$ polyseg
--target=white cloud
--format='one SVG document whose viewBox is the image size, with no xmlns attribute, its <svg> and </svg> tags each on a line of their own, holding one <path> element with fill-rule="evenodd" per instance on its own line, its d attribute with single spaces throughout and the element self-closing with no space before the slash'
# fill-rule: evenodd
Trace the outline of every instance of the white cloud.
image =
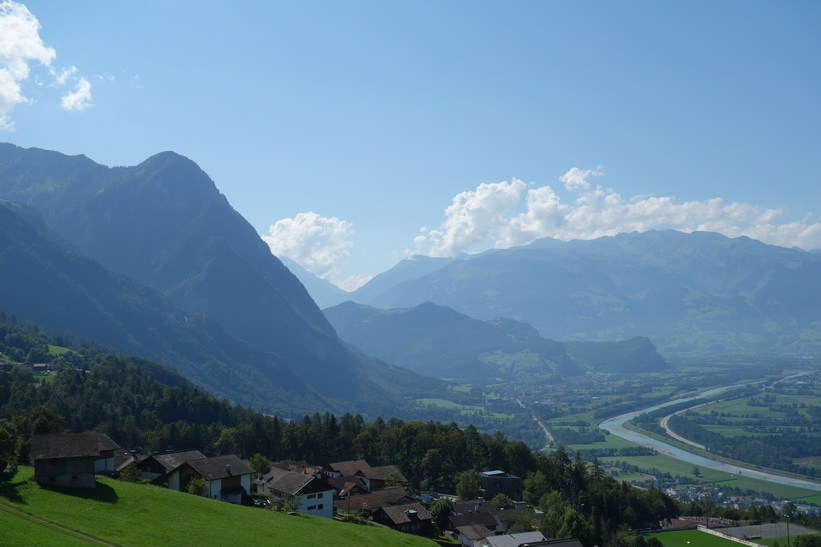
<svg viewBox="0 0 821 547">
<path fill-rule="evenodd" d="M 45 45 L 39 35 L 41 26 L 38 20 L 23 4 L 9 0 L 0 1 L 0 130 L 14 130 L 14 123 L 10 115 L 18 104 L 34 102 L 23 94 L 22 84 L 29 78 L 32 62 L 49 68 L 56 55 L 55 49 Z M 61 105 L 65 110 L 82 110 L 91 105 L 90 83 L 78 75 L 75 66 L 67 69 L 56 70 L 50 67 L 49 72 L 55 86 L 67 85 L 71 82 L 75 82 L 75 90 L 64 95 Z"/>
<path fill-rule="evenodd" d="M 439 229 L 428 231 L 415 239 L 415 247 L 426 248 L 430 256 L 451 256 L 481 242 L 491 235 L 502 229 L 509 220 L 506 215 L 517 205 L 525 185 L 521 180 L 513 179 L 512 182 L 482 183 L 473 191 L 462 192 L 454 197 L 452 203 L 445 211 L 446 219 Z"/>
<path fill-rule="evenodd" d="M 776 220 L 785 213 L 784 209 L 765 209 L 753 204 L 741 202 L 726 203 L 721 197 L 700 201 L 678 202 L 674 196 L 638 195 L 626 200 L 614 190 L 590 183 L 588 179 L 604 175 L 602 169 L 588 170 L 573 168 L 558 179 L 574 198 L 568 204 L 548 185 L 527 190 L 525 204 L 520 203 L 523 183 L 515 179 L 510 183 L 482 184 L 476 190 L 459 194 L 445 212 L 445 219 L 438 229 L 427 231 L 415 239 L 413 252 L 433 256 L 453 256 L 460 252 L 474 250 L 479 242 L 485 243 L 485 247 L 505 248 L 529 243 L 539 238 L 550 237 L 563 240 L 588 239 L 625 232 L 659 229 L 674 229 L 682 231 L 714 231 L 733 237 L 744 235 L 769 243 L 788 247 L 797 246 L 807 249 L 821 248 L 821 223 L 810 223 L 810 216 L 798 221 L 775 224 Z M 518 207 L 524 207 L 524 212 L 512 213 Z"/>
<path fill-rule="evenodd" d="M 85 78 L 80 77 L 77 82 L 75 90 L 64 95 L 61 101 L 61 108 L 68 111 L 80 111 L 84 110 L 92 105 L 91 84 Z"/>
<path fill-rule="evenodd" d="M 29 77 L 29 62 L 34 61 L 48 67 L 56 55 L 55 49 L 45 46 L 39 36 L 40 23 L 24 5 L 8 0 L 0 3 L 0 129 L 11 130 L 14 125 L 10 115 L 17 104 L 30 102 L 22 92 L 20 83 Z"/>
<path fill-rule="evenodd" d="M 323 217 L 313 212 L 298 213 L 293 219 L 288 218 L 280 220 L 270 226 L 269 235 L 261 237 L 268 245 L 274 255 L 287 256 L 318 277 L 334 281 L 339 274 L 339 265 L 349 257 L 352 244 L 349 238 L 354 230 L 352 224 L 334 217 Z M 357 279 L 349 279 L 339 283 L 355 284 Z"/>
</svg>

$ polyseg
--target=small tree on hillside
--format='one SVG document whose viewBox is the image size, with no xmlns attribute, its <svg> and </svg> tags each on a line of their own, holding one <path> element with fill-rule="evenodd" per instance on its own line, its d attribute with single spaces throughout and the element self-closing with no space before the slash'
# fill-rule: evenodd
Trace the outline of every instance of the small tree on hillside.
<svg viewBox="0 0 821 547">
<path fill-rule="evenodd" d="M 515 506 L 513 501 L 510 497 L 503 493 L 499 493 L 492 499 L 492 503 L 496 509 L 511 509 Z"/>
<path fill-rule="evenodd" d="M 119 476 L 120 480 L 128 482 L 138 482 L 141 477 L 140 471 L 133 462 L 126 466 L 120 471 Z"/>
<path fill-rule="evenodd" d="M 435 523 L 439 529 L 446 529 L 448 519 L 454 512 L 454 506 L 450 499 L 444 498 L 440 498 L 429 505 L 428 510 L 435 522 Z"/>
<path fill-rule="evenodd" d="M 190 494 L 200 496 L 204 496 L 208 489 L 208 485 L 205 480 L 199 477 L 193 477 L 188 483 L 186 487 L 186 491 Z"/>
<path fill-rule="evenodd" d="M 385 476 L 385 482 L 384 487 L 387 489 L 393 488 L 397 488 L 402 486 L 402 475 L 397 468 L 393 470 Z"/>
<path fill-rule="evenodd" d="M 250 459 L 250 464 L 256 473 L 260 476 L 270 471 L 271 467 L 271 461 L 264 456 L 260 453 L 255 453 Z"/>
<path fill-rule="evenodd" d="M 456 486 L 456 494 L 460 500 L 469 500 L 478 499 L 480 492 L 480 484 L 478 472 L 474 470 L 468 470 L 459 474 L 459 477 Z"/>
</svg>

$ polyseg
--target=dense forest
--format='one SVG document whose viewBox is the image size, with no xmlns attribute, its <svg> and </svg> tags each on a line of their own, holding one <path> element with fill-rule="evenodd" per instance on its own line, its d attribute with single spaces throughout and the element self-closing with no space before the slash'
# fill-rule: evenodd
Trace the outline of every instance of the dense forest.
<svg viewBox="0 0 821 547">
<path fill-rule="evenodd" d="M 23 357 L 36 361 L 50 360 L 58 373 L 36 377 L 19 366 L 0 374 L 0 460 L 27 459 L 27 439 L 33 433 L 98 431 L 106 433 L 123 447 L 152 451 L 175 449 L 198 449 L 209 455 L 233 453 L 247 459 L 258 452 L 271 460 L 294 459 L 320 464 L 362 458 L 374 465 L 395 464 L 418 489 L 449 493 L 468 499 L 477 492 L 477 471 L 499 468 L 525 478 L 525 501 L 546 513 L 538 528 L 549 537 L 578 537 L 587 545 L 633 546 L 628 529 L 658 527 L 658 522 L 680 513 L 721 515 L 725 510 L 710 505 L 682 505 L 653 487 L 642 491 L 605 474 L 595 459 L 590 463 L 560 448 L 549 455 L 532 451 L 524 442 L 496 434 L 480 433 L 475 427 L 435 422 L 377 418 L 367 423 L 361 415 L 345 414 L 339 417 L 329 413 L 308 415 L 299 420 L 284 420 L 215 398 L 158 365 L 139 358 L 112 355 L 86 344 L 66 350 L 71 342 L 6 316 L 0 316 L 0 354 L 16 360 Z M 735 511 L 734 517 L 747 517 L 747 513 Z"/>
</svg>

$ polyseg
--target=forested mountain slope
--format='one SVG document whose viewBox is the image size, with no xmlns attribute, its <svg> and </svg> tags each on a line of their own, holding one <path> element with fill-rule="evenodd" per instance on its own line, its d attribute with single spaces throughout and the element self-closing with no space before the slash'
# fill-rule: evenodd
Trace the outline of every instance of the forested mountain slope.
<svg viewBox="0 0 821 547">
<path fill-rule="evenodd" d="M 105 168 L 84 157 L 0 144 L 0 199 L 16 200 L 42 213 L 39 230 L 18 225 L 2 234 L 8 274 L 0 310 L 98 339 L 122 351 L 156 359 L 176 368 L 207 389 L 260 409 L 298 415 L 306 409 L 399 414 L 405 394 L 384 377 L 398 374 L 394 368 L 355 353 L 343 344 L 297 278 L 273 255 L 247 222 L 228 203 L 208 177 L 192 161 L 172 153 L 161 153 L 134 167 Z M 438 389 L 438 383 L 404 372 L 410 383 L 431 391 Z M 29 221 L 37 215 L 25 208 L 15 207 L 17 221 L 7 214 L 4 221 L 15 225 L 24 211 Z M 30 276 L 17 262 L 29 262 Z"/>
</svg>

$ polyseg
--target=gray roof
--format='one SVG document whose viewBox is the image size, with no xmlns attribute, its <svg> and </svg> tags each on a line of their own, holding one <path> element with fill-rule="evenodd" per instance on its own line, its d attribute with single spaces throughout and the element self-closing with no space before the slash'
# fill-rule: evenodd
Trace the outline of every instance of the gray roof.
<svg viewBox="0 0 821 547">
<path fill-rule="evenodd" d="M 359 471 L 364 468 L 371 468 L 367 461 L 363 460 L 354 460 L 350 461 L 329 463 L 328 467 L 332 470 L 340 473 L 344 476 L 353 476 Z"/>
<path fill-rule="evenodd" d="M 382 511 L 389 517 L 391 521 L 398 525 L 407 523 L 430 520 L 433 518 L 428 511 L 419 503 L 412 503 L 410 504 L 390 506 L 379 508 L 378 511 Z"/>
<path fill-rule="evenodd" d="M 536 531 L 534 532 L 526 532 L 514 534 L 494 536 L 490 536 L 486 538 L 489 547 L 519 547 L 522 543 L 538 542 L 543 541 L 546 539 L 540 532 Z"/>
<path fill-rule="evenodd" d="M 105 434 L 92 433 L 94 434 L 57 434 L 35 435 L 31 437 L 31 450 L 30 454 L 33 460 L 79 457 L 99 457 L 102 451 L 112 451 L 120 447 Z"/>
<path fill-rule="evenodd" d="M 202 476 L 204 480 L 211 481 L 239 475 L 253 474 L 254 471 L 249 462 L 241 459 L 235 455 L 225 455 L 216 457 L 193 460 L 186 462 L 189 466 Z"/>
<path fill-rule="evenodd" d="M 321 491 L 329 491 L 334 489 L 331 486 L 313 476 L 272 467 L 270 471 L 263 476 L 263 480 L 267 488 L 271 491 L 279 492 L 291 495 L 296 495 Z"/>
<path fill-rule="evenodd" d="M 194 460 L 205 459 L 205 456 L 199 450 L 192 450 L 188 451 L 182 451 L 158 454 L 153 454 L 148 456 L 160 464 L 169 472 L 174 470 L 184 463 Z"/>
<path fill-rule="evenodd" d="M 471 513 L 458 515 L 452 515 L 449 517 L 449 521 L 452 528 L 456 528 L 473 524 L 480 524 L 491 529 L 495 529 L 499 524 L 495 517 L 491 514 L 486 512 L 475 512 Z"/>
<path fill-rule="evenodd" d="M 456 531 L 470 541 L 477 541 L 493 535 L 494 533 L 484 526 L 480 524 L 470 524 L 472 525 L 461 526 L 456 528 Z"/>
</svg>

